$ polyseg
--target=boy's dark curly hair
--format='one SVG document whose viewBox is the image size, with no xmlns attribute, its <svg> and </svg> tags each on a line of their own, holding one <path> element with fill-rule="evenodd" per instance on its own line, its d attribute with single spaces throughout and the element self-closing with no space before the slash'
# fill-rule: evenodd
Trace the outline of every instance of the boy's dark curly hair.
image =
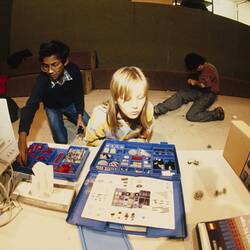
<svg viewBox="0 0 250 250">
<path fill-rule="evenodd" d="M 40 46 L 39 55 L 39 61 L 42 62 L 45 57 L 48 57 L 54 55 L 63 63 L 65 63 L 69 55 L 70 49 L 67 45 L 62 42 L 58 40 L 53 40 L 51 41 L 46 43 L 42 43 Z"/>
<path fill-rule="evenodd" d="M 207 60 L 203 57 L 195 53 L 190 53 L 186 55 L 184 60 L 185 62 L 186 68 L 191 71 L 195 70 L 197 69 L 199 65 L 203 65 L 206 61 Z"/>
</svg>

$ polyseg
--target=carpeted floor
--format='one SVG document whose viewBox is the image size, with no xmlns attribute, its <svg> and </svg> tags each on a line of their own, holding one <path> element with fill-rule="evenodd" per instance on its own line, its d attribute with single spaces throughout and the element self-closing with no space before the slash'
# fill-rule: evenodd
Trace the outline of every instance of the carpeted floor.
<svg viewBox="0 0 250 250">
<path fill-rule="evenodd" d="M 202 123 L 196 123 L 187 121 L 185 115 L 191 104 L 183 105 L 180 109 L 170 112 L 165 115 L 159 117 L 154 124 L 154 132 L 151 141 L 156 142 L 166 141 L 167 142 L 176 145 L 177 149 L 182 150 L 203 150 L 208 148 L 215 149 L 223 149 L 225 143 L 232 119 L 239 119 L 244 121 L 250 125 L 250 99 L 246 98 L 223 96 L 219 96 L 218 99 L 212 108 L 222 105 L 225 110 L 225 121 L 218 121 Z M 45 114 L 42 104 L 34 119 L 28 140 L 33 141 L 53 142 Z M 90 115 L 93 109 L 93 108 L 109 98 L 109 90 L 94 90 L 85 96 L 85 108 Z M 149 96 L 150 101 L 154 104 L 162 101 L 169 96 L 170 96 L 175 92 L 167 91 L 150 91 Z M 69 134 L 69 143 L 73 143 L 76 133 L 76 129 L 74 125 L 67 121 L 66 124 Z M 19 106 L 19 107 L 23 107 L 28 97 L 20 97 L 15 99 Z M 15 135 L 17 137 L 19 121 L 13 123 Z"/>
</svg>

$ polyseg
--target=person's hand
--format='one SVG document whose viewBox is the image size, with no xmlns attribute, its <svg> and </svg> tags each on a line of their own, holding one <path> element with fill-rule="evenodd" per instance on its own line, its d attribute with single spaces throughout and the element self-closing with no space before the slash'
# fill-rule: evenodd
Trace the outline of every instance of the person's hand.
<svg viewBox="0 0 250 250">
<path fill-rule="evenodd" d="M 187 81 L 189 85 L 193 86 L 197 86 L 201 88 L 205 88 L 207 86 L 203 83 L 200 83 L 196 80 L 189 78 Z"/>
<path fill-rule="evenodd" d="M 187 80 L 187 83 L 192 86 L 195 86 L 197 81 L 190 78 Z"/>
<path fill-rule="evenodd" d="M 79 114 L 78 116 L 77 123 L 77 134 L 81 137 L 83 138 L 85 134 L 85 130 L 86 130 L 85 126 L 83 122 L 83 118 L 82 115 Z"/>
<path fill-rule="evenodd" d="M 121 137 L 120 139 L 123 140 L 130 140 L 135 138 L 139 138 L 140 137 L 141 129 L 142 128 L 136 128 L 136 129 L 131 131 L 127 134 Z"/>
<path fill-rule="evenodd" d="M 25 166 L 27 163 L 27 143 L 26 139 L 27 135 L 26 132 L 20 132 L 18 141 L 19 155 L 17 156 L 17 160 L 21 166 Z"/>
<path fill-rule="evenodd" d="M 77 129 L 81 127 L 85 130 L 85 126 L 83 120 L 83 116 L 80 114 L 78 114 L 77 125 Z"/>
<path fill-rule="evenodd" d="M 149 129 L 147 129 L 141 132 L 140 137 L 142 139 L 144 139 L 144 141 L 149 141 L 152 135 L 152 127 Z"/>
</svg>

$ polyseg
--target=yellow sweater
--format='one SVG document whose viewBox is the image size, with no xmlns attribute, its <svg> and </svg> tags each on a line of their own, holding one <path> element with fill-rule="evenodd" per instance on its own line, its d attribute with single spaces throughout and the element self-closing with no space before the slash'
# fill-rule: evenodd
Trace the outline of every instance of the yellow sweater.
<svg viewBox="0 0 250 250">
<path fill-rule="evenodd" d="M 118 114 L 118 121 L 120 125 L 117 131 L 116 135 L 113 135 L 109 126 L 107 122 L 107 107 L 104 105 L 100 105 L 95 107 L 89 121 L 86 129 L 85 140 L 88 146 L 100 146 L 104 139 L 113 139 L 126 140 L 139 138 L 142 127 L 138 126 L 136 129 L 132 129 L 129 125 L 125 120 L 121 118 L 120 114 Z M 149 101 L 148 108 L 146 112 L 147 120 L 151 125 L 147 132 L 151 133 L 152 129 L 153 119 L 153 105 Z"/>
</svg>

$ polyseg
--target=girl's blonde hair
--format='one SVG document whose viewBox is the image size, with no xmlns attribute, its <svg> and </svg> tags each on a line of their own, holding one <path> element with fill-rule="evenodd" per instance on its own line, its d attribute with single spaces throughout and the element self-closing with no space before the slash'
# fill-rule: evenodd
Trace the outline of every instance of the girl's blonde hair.
<svg viewBox="0 0 250 250">
<path fill-rule="evenodd" d="M 107 121 L 110 127 L 113 134 L 115 135 L 117 130 L 119 126 L 117 118 L 117 113 L 119 112 L 119 108 L 117 102 L 118 98 L 128 101 L 132 97 L 133 86 L 137 85 L 141 85 L 143 89 L 144 93 L 144 97 L 147 97 L 141 113 L 138 119 L 134 119 L 137 121 L 131 121 L 131 125 L 132 127 L 136 125 L 135 123 L 140 122 L 142 127 L 142 131 L 146 131 L 146 130 L 150 125 L 148 121 L 146 116 L 146 112 L 148 104 L 148 91 L 149 87 L 148 82 L 142 71 L 137 67 L 132 66 L 130 67 L 123 67 L 117 70 L 113 75 L 111 80 L 110 87 L 111 95 L 108 102 L 108 110 Z"/>
</svg>

